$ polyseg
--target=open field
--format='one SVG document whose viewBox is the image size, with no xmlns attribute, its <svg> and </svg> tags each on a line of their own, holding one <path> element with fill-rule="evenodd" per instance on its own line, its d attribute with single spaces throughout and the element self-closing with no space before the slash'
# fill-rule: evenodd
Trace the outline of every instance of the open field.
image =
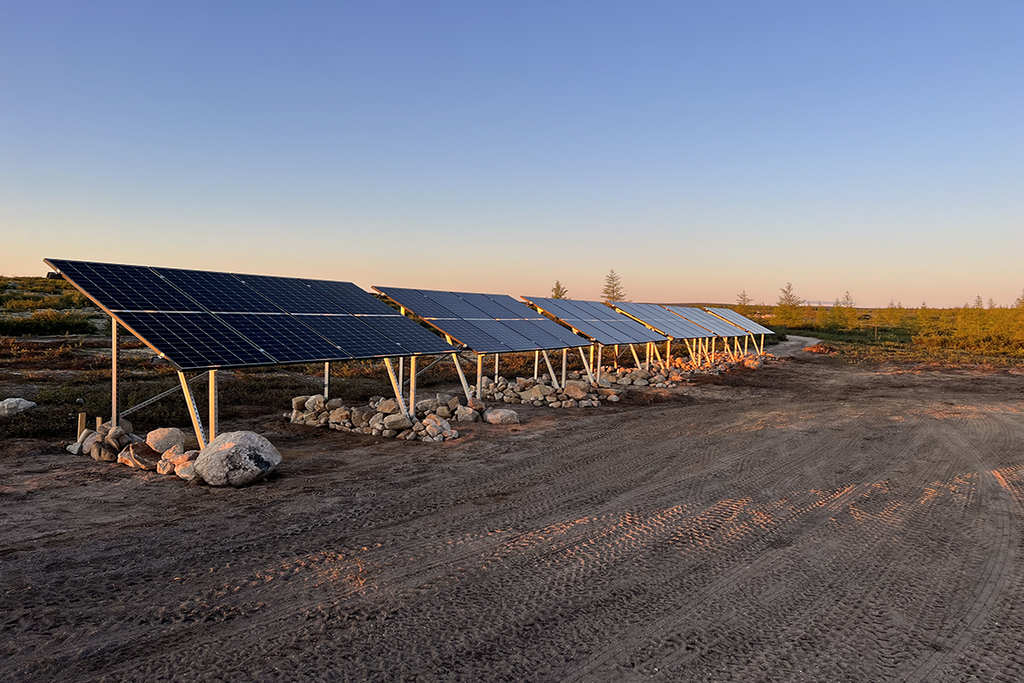
<svg viewBox="0 0 1024 683">
<path fill-rule="evenodd" d="M 970 370 L 845 363 L 837 358 L 802 354 L 783 363 L 702 379 L 652 401 L 568 412 L 523 407 L 524 424 L 512 428 L 473 424 L 463 438 L 443 445 L 388 441 L 287 425 L 276 411 L 223 426 L 259 430 L 279 446 L 286 460 L 273 479 L 244 490 L 219 490 L 67 455 L 51 440 L 7 439 L 0 457 L 0 676 L 5 680 L 220 680 L 899 681 L 1020 680 L 1024 675 L 1024 377 L 1016 370 Z"/>
</svg>

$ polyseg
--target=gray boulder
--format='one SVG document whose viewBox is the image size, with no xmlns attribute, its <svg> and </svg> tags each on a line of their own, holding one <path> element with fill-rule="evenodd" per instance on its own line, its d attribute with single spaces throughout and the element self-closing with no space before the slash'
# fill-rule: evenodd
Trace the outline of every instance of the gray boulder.
<svg viewBox="0 0 1024 683">
<path fill-rule="evenodd" d="M 412 423 L 408 417 L 400 413 L 387 415 L 383 420 L 383 425 L 386 430 L 390 430 L 398 432 L 411 428 Z"/>
<path fill-rule="evenodd" d="M 160 453 L 156 452 L 145 443 L 132 443 L 118 454 L 117 462 L 135 468 L 150 471 L 157 469 L 157 466 L 161 459 Z"/>
<path fill-rule="evenodd" d="M 467 406 L 460 406 L 455 412 L 454 418 L 458 422 L 475 422 L 480 419 L 479 412 Z"/>
<path fill-rule="evenodd" d="M 194 463 L 195 471 L 204 481 L 214 486 L 243 486 L 260 480 L 281 463 L 282 457 L 278 450 L 263 436 L 248 431 L 222 433 L 201 451 Z"/>
<path fill-rule="evenodd" d="M 564 394 L 571 399 L 576 400 L 580 400 L 586 398 L 589 388 L 588 384 L 584 382 L 576 380 L 568 380 L 564 389 Z"/>
<path fill-rule="evenodd" d="M 0 417 L 10 417 L 36 408 L 38 404 L 21 398 L 8 398 L 0 402 Z"/>
</svg>

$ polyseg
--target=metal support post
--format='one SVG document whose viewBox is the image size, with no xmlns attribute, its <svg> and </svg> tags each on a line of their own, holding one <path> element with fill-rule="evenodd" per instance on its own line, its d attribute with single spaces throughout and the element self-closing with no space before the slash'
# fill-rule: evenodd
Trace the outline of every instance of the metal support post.
<svg viewBox="0 0 1024 683">
<path fill-rule="evenodd" d="M 330 399 L 330 361 L 324 363 L 324 389 L 323 394 L 326 399 Z"/>
<path fill-rule="evenodd" d="M 591 346 L 591 362 L 588 364 L 586 356 L 583 351 L 582 347 L 578 347 L 579 352 L 590 383 L 594 385 L 595 381 L 592 369 L 593 365 L 593 346 Z"/>
<path fill-rule="evenodd" d="M 477 370 L 476 393 L 476 398 L 482 400 L 482 384 L 483 370 L 482 372 L 483 364 L 483 355 L 478 353 L 477 356 Z"/>
<path fill-rule="evenodd" d="M 542 351 L 542 355 L 544 359 L 550 375 L 552 384 L 556 389 L 561 389 L 558 384 L 558 380 L 556 375 L 551 364 L 546 350 Z"/>
<path fill-rule="evenodd" d="M 399 357 L 398 378 L 398 385 L 399 389 L 397 395 L 397 399 L 404 404 L 404 357 Z"/>
<path fill-rule="evenodd" d="M 467 401 L 471 398 L 471 392 L 464 373 L 458 360 L 458 355 L 454 352 L 451 356 L 457 372 L 466 397 Z"/>
<path fill-rule="evenodd" d="M 117 427 L 119 419 L 118 404 L 118 396 L 119 392 L 118 381 L 118 323 L 116 319 L 111 318 L 112 342 L 112 392 L 111 397 L 112 401 L 111 412 L 111 429 Z"/>
<path fill-rule="evenodd" d="M 566 385 L 567 365 L 567 348 L 563 348 L 562 351 L 561 383 L 563 389 Z"/>
<path fill-rule="evenodd" d="M 666 369 L 670 369 L 672 364 L 671 349 L 671 343 L 672 339 L 668 338 L 666 341 L 665 356 Z"/>
<path fill-rule="evenodd" d="M 500 354 L 495 353 L 494 364 L 494 383 L 497 384 L 499 375 L 499 360 Z"/>
<path fill-rule="evenodd" d="M 638 369 L 644 369 L 639 359 L 637 353 L 635 349 L 635 344 L 629 344 L 630 351 L 631 351 Z"/>
<path fill-rule="evenodd" d="M 762 355 L 764 354 L 764 345 L 765 335 L 761 333 L 760 337 L 761 341 L 759 353 Z"/>
<path fill-rule="evenodd" d="M 409 409 L 408 414 L 415 415 L 416 387 L 417 372 L 416 374 L 417 356 L 410 356 L 410 363 L 409 394 Z"/>
<path fill-rule="evenodd" d="M 614 366 L 617 371 L 618 367 L 619 345 L 615 344 L 617 345 L 614 345 L 614 351 L 615 355 L 614 360 Z"/>
<path fill-rule="evenodd" d="M 410 413 L 405 404 L 401 389 L 401 383 L 397 378 L 390 358 L 385 358 L 384 361 L 396 399 L 401 407 L 402 411 L 405 416 L 410 417 Z"/>
<path fill-rule="evenodd" d="M 538 379 L 539 373 L 539 360 L 540 352 L 535 350 L 535 359 L 533 379 L 535 380 Z"/>
<path fill-rule="evenodd" d="M 205 448 L 206 444 L 206 439 L 205 434 L 197 406 L 187 380 L 183 372 L 178 371 L 179 380 L 184 394 L 187 406 L 200 449 Z"/>
<path fill-rule="evenodd" d="M 597 382 L 599 383 L 601 378 L 602 372 L 602 361 L 603 345 L 598 344 L 597 353 Z"/>
<path fill-rule="evenodd" d="M 209 437 L 211 441 L 217 437 L 219 430 L 219 407 L 218 384 L 217 379 L 218 371 L 214 369 L 208 371 L 209 385 L 208 389 L 209 395 L 208 399 L 209 419 Z"/>
</svg>

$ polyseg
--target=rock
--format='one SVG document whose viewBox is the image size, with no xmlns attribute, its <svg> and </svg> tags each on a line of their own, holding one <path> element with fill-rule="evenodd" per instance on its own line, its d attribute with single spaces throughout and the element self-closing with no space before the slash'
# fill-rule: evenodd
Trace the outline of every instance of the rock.
<svg viewBox="0 0 1024 683">
<path fill-rule="evenodd" d="M 182 447 L 175 447 L 163 454 L 163 458 L 168 460 L 175 465 L 178 465 L 189 461 L 193 461 L 198 457 L 199 451 L 195 450 L 184 451 Z"/>
<path fill-rule="evenodd" d="M 390 399 L 385 399 L 379 402 L 376 408 L 378 412 L 388 415 L 400 412 L 400 409 L 398 403 L 394 398 L 388 398 Z"/>
<path fill-rule="evenodd" d="M 598 388 L 596 391 L 597 395 L 604 396 L 620 395 L 623 391 L 622 389 L 604 388 Z"/>
<path fill-rule="evenodd" d="M 90 433 L 82 439 L 82 448 L 81 453 L 87 455 L 91 454 L 94 444 L 98 442 L 102 442 L 102 436 L 97 432 L 89 430 L 85 430 Z"/>
<path fill-rule="evenodd" d="M 189 481 L 196 479 L 201 481 L 201 477 L 196 470 L 195 465 L 195 461 L 190 461 L 186 463 L 175 467 L 174 472 L 178 477 L 184 480 Z"/>
<path fill-rule="evenodd" d="M 318 412 L 325 409 L 326 399 L 322 394 L 318 394 L 309 397 L 305 403 L 305 410 L 313 412 Z"/>
<path fill-rule="evenodd" d="M 634 381 L 627 376 L 623 376 L 616 381 L 617 384 L 622 385 L 630 385 Z"/>
<path fill-rule="evenodd" d="M 458 396 L 454 396 L 454 397 L 446 403 L 447 407 L 452 415 L 461 406 L 461 402 Z"/>
<path fill-rule="evenodd" d="M 479 412 L 467 406 L 460 406 L 455 412 L 454 417 L 457 422 L 475 422 L 479 420 L 480 416 Z"/>
<path fill-rule="evenodd" d="M 70 444 L 65 449 L 70 453 L 74 455 L 81 455 L 83 451 L 83 444 L 77 441 Z"/>
<path fill-rule="evenodd" d="M 519 424 L 519 419 L 518 414 L 514 411 L 510 409 L 489 409 L 484 412 L 482 417 L 484 421 L 490 424 Z"/>
<path fill-rule="evenodd" d="M 306 402 L 311 398 L 311 396 L 305 395 L 293 398 L 292 402 L 292 406 L 293 410 L 301 411 L 305 409 Z"/>
<path fill-rule="evenodd" d="M 412 427 L 412 423 L 410 419 L 401 413 L 387 415 L 383 420 L 383 425 L 386 430 L 402 431 Z"/>
<path fill-rule="evenodd" d="M 83 443 L 87 437 L 96 433 L 96 432 L 92 430 L 87 428 L 79 435 L 77 440 L 79 443 Z"/>
<path fill-rule="evenodd" d="M 359 427 L 363 427 L 367 425 L 371 416 L 373 415 L 372 409 L 357 406 L 351 409 L 351 416 L 350 418 L 354 426 Z"/>
<path fill-rule="evenodd" d="M 436 411 L 436 415 L 442 418 L 446 419 L 452 417 L 452 412 L 447 405 L 439 405 Z"/>
<path fill-rule="evenodd" d="M 633 380 L 633 385 L 636 386 L 645 386 L 649 385 L 649 384 L 648 380 L 642 378 L 638 378 Z"/>
<path fill-rule="evenodd" d="M 21 398 L 8 398 L 0 402 L 0 417 L 10 417 L 36 408 L 38 404 Z"/>
<path fill-rule="evenodd" d="M 605 401 L 606 400 L 610 402 L 617 402 L 621 400 L 619 396 L 614 394 L 606 397 Z"/>
<path fill-rule="evenodd" d="M 173 475 L 175 472 L 175 464 L 166 459 L 162 459 L 157 462 L 156 470 L 158 474 L 167 475 Z"/>
<path fill-rule="evenodd" d="M 611 382 L 607 378 L 602 376 L 597 382 L 598 386 L 607 388 L 611 387 Z"/>
<path fill-rule="evenodd" d="M 333 411 L 338 409 L 344 407 L 343 399 L 331 399 L 325 402 L 325 409 L 329 411 Z"/>
<path fill-rule="evenodd" d="M 438 406 L 437 399 L 429 398 L 416 402 L 415 407 L 416 412 L 426 413 L 435 411 Z"/>
<path fill-rule="evenodd" d="M 438 405 L 446 405 L 455 397 L 451 394 L 443 393 L 437 393 L 436 398 Z M 488 384 L 485 380 L 484 385 L 484 386 L 488 386 Z M 486 380 L 488 378 L 483 378 Z"/>
<path fill-rule="evenodd" d="M 117 462 L 118 456 L 118 451 L 114 450 L 101 439 L 97 439 L 93 444 L 90 455 L 95 460 L 105 462 Z"/>
<path fill-rule="evenodd" d="M 163 428 L 154 430 L 148 433 L 146 437 L 146 442 L 155 452 L 162 453 L 169 450 L 176 445 L 183 446 L 185 441 L 185 435 L 180 429 L 173 428 Z"/>
<path fill-rule="evenodd" d="M 265 437 L 248 431 L 238 431 L 221 434 L 217 437 L 200 452 L 194 464 L 195 472 L 205 481 L 214 486 L 242 486 L 260 480 L 281 463 L 282 457 L 278 451 Z"/>
<path fill-rule="evenodd" d="M 442 434 L 446 431 L 450 431 L 451 429 L 450 423 L 437 415 L 431 415 L 424 419 L 423 423 L 425 427 L 426 434 L 431 437 L 435 437 Z"/>
<path fill-rule="evenodd" d="M 384 429 L 381 434 L 384 438 L 392 438 L 396 436 L 398 432 L 396 430 Z"/>
<path fill-rule="evenodd" d="M 161 458 L 160 454 L 151 448 L 145 443 L 139 444 L 131 444 L 118 454 L 117 462 L 135 468 L 150 471 L 155 470 Z"/>
<path fill-rule="evenodd" d="M 486 407 L 483 401 L 475 397 L 471 398 L 467 401 L 467 407 L 472 409 L 478 412 L 483 412 L 486 408 Z"/>
<path fill-rule="evenodd" d="M 304 412 L 298 409 L 292 411 L 290 418 L 290 422 L 293 424 L 300 424 L 304 422 L 304 417 L 303 419 Z"/>
<path fill-rule="evenodd" d="M 340 407 L 333 410 L 329 413 L 329 423 L 343 423 L 351 418 L 351 412 L 346 408 Z"/>
<path fill-rule="evenodd" d="M 567 381 L 564 389 L 564 393 L 569 399 L 580 400 L 586 397 L 589 387 L 585 382 L 571 380 Z"/>
<path fill-rule="evenodd" d="M 385 417 L 384 413 L 377 412 L 372 415 L 368 422 L 368 426 L 372 429 L 380 429 Z"/>
</svg>

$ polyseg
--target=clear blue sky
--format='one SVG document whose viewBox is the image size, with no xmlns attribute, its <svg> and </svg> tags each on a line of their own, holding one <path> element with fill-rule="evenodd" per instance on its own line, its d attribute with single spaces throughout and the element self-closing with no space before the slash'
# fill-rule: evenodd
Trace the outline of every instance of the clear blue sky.
<svg viewBox="0 0 1024 683">
<path fill-rule="evenodd" d="M 359 283 L 544 295 L 558 278 L 575 298 L 597 298 L 608 270 L 616 269 L 633 301 L 732 301 L 742 289 L 756 301 L 771 303 L 788 281 L 803 298 L 830 300 L 850 290 L 858 304 L 959 305 L 981 295 L 1009 305 L 1024 286 L 1024 1 L 764 2 L 61 2 L 0 2 L 0 274 L 44 274 L 44 256 L 343 279 Z"/>
</svg>

